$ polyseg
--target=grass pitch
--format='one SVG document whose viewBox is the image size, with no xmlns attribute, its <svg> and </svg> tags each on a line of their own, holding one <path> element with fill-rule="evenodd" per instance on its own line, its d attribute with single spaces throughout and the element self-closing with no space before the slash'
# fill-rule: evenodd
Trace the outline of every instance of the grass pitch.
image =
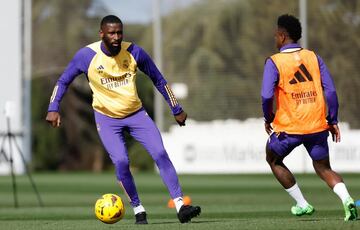
<svg viewBox="0 0 360 230">
<path fill-rule="evenodd" d="M 166 208 L 169 196 L 158 174 L 143 174 L 135 173 L 134 176 L 142 202 L 147 210 L 149 225 L 145 226 L 135 226 L 133 213 L 123 193 L 118 186 L 113 173 L 96 174 L 90 173 L 53 173 L 49 174 L 32 174 L 45 206 L 39 208 L 37 199 L 26 175 L 17 177 L 19 208 L 14 208 L 11 176 L 0 176 L 0 230 L 10 230 L 22 229 L 31 230 L 47 229 L 77 229 L 98 229 L 194 229 L 198 230 L 231 229 L 360 229 L 360 220 L 351 222 L 343 222 L 344 215 L 341 202 L 316 175 L 296 175 L 297 180 L 309 202 L 315 207 L 316 211 L 312 216 L 297 217 L 290 215 L 290 208 L 294 203 L 271 175 L 181 175 L 180 180 L 185 195 L 191 196 L 194 204 L 201 206 L 203 213 L 190 224 L 180 224 L 177 219 L 175 209 Z M 122 198 L 126 206 L 126 214 L 123 220 L 115 224 L 108 225 L 96 220 L 94 213 L 94 205 L 97 198 L 104 193 L 118 193 Z M 354 199 L 360 199 L 360 174 L 343 174 L 346 183 Z"/>
</svg>

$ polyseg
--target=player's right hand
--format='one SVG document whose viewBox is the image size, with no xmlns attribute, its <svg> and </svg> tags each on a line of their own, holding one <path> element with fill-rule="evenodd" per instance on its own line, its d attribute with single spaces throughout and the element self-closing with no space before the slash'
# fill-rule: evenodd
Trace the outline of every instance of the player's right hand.
<svg viewBox="0 0 360 230">
<path fill-rule="evenodd" d="M 332 140 L 337 143 L 338 142 L 342 141 L 341 140 L 340 130 L 337 124 L 330 124 L 329 127 L 329 132 L 330 132 L 332 136 Z"/>
<path fill-rule="evenodd" d="M 61 122 L 61 117 L 59 113 L 60 112 L 56 112 L 52 111 L 53 112 L 48 112 L 46 117 L 46 121 L 53 127 L 55 128 L 60 126 Z"/>
<path fill-rule="evenodd" d="M 185 126 L 185 122 L 187 118 L 187 113 L 183 111 L 179 114 L 174 116 L 176 121 L 179 125 L 180 126 Z"/>
</svg>

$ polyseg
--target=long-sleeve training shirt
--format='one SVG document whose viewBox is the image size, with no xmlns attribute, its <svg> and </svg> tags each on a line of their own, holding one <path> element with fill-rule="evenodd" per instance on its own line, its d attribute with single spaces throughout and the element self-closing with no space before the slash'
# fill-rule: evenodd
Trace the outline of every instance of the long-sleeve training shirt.
<svg viewBox="0 0 360 230">
<path fill-rule="evenodd" d="M 140 99 L 139 99 L 136 87 L 136 74 L 138 69 L 148 75 L 157 89 L 163 96 L 169 105 L 174 115 L 180 114 L 183 110 L 169 87 L 166 81 L 148 54 L 140 47 L 133 43 L 125 42 L 121 42 L 121 51 L 115 56 L 111 56 L 102 41 L 98 41 L 87 46 L 79 50 L 72 59 L 63 73 L 58 80 L 50 100 L 48 111 L 59 111 L 60 103 L 68 87 L 75 78 L 83 73 L 86 75 L 93 95 L 93 100 L 92 105 L 95 110 L 105 115 L 116 118 L 123 118 L 137 111 L 143 107 Z"/>
</svg>

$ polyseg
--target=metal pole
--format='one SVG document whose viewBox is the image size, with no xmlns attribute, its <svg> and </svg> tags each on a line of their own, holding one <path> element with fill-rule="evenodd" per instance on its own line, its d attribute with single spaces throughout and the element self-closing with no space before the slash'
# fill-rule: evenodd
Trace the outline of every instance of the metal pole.
<svg viewBox="0 0 360 230">
<path fill-rule="evenodd" d="M 160 0 L 153 0 L 153 42 L 154 56 L 154 60 L 161 73 L 162 70 L 162 34 L 161 23 L 160 4 Z M 160 131 L 163 131 L 164 127 L 163 108 L 163 102 L 162 95 L 158 92 L 156 88 L 154 86 L 154 111 L 155 121 Z"/>
<path fill-rule="evenodd" d="M 301 47 L 306 48 L 308 48 L 307 28 L 307 0 L 299 0 L 299 10 L 300 20 L 302 27 L 302 37 L 300 41 L 300 43 Z M 307 158 L 306 154 L 303 154 L 303 173 L 307 172 L 308 170 L 306 166 L 307 164 Z"/>
<path fill-rule="evenodd" d="M 32 5 L 32 0 L 22 0 L 22 31 L 23 35 L 22 44 L 22 48 L 23 54 L 22 59 L 23 73 L 22 71 L 23 85 L 23 105 L 24 105 L 22 114 L 23 118 L 23 134 L 24 132 L 23 141 L 23 148 L 24 156 L 27 161 L 31 161 L 31 99 L 31 46 L 32 38 L 31 40 L 32 20 L 32 11 L 31 13 Z"/>
<path fill-rule="evenodd" d="M 302 37 L 300 41 L 303 48 L 308 48 L 308 44 L 307 27 L 307 0 L 299 0 L 299 8 L 300 20 L 302 27 Z"/>
<path fill-rule="evenodd" d="M 15 208 L 19 208 L 18 207 L 17 190 L 15 173 L 14 170 L 13 152 L 11 138 L 11 134 L 12 136 L 10 129 L 11 131 L 10 124 L 10 117 L 6 117 L 7 125 L 7 136 L 9 143 L 9 157 L 10 167 L 12 182 L 13 190 L 14 206 Z"/>
</svg>

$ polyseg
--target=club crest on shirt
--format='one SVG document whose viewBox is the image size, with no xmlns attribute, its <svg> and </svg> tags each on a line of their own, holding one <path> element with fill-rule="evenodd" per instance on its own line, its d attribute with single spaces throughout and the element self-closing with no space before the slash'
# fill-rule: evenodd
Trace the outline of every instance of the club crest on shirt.
<svg viewBox="0 0 360 230">
<path fill-rule="evenodd" d="M 126 59 L 125 59 L 122 64 L 122 66 L 124 69 L 128 69 L 129 67 L 129 61 Z"/>
</svg>

